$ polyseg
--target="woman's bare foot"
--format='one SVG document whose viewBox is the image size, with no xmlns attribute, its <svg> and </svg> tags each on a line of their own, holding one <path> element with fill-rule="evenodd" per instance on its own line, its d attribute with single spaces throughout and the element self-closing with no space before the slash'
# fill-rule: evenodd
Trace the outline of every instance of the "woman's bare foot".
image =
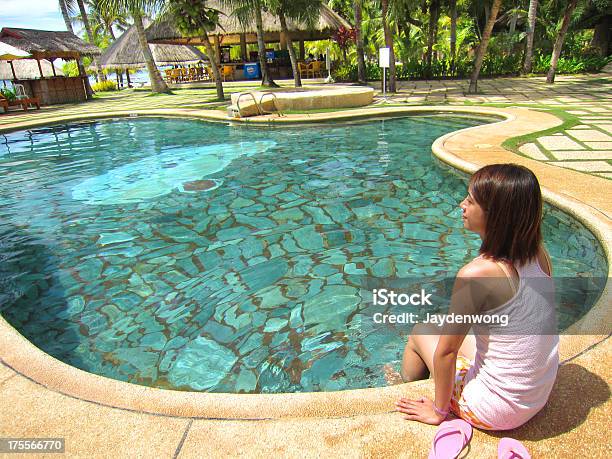
<svg viewBox="0 0 612 459">
<path fill-rule="evenodd" d="M 385 379 L 388 385 L 395 385 L 404 383 L 402 376 L 391 364 L 387 364 L 383 366 Z"/>
</svg>

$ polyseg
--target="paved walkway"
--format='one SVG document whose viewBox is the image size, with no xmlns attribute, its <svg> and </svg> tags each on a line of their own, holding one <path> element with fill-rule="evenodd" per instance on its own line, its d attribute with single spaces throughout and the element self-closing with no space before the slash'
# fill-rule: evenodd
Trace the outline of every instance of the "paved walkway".
<svg viewBox="0 0 612 459">
<path fill-rule="evenodd" d="M 517 149 L 519 154 L 557 166 L 564 167 L 612 179 L 612 74 L 604 73 L 598 75 L 558 76 L 554 85 L 547 85 L 544 77 L 526 78 L 506 78 L 483 80 L 479 83 L 479 95 L 467 95 L 468 81 L 417 81 L 399 82 L 399 93 L 386 97 L 386 103 L 397 103 L 415 105 L 435 105 L 446 104 L 457 105 L 474 104 L 517 105 L 549 111 L 565 120 L 567 124 L 557 132 L 529 139 Z M 376 103 L 385 103 L 379 94 Z"/>
</svg>

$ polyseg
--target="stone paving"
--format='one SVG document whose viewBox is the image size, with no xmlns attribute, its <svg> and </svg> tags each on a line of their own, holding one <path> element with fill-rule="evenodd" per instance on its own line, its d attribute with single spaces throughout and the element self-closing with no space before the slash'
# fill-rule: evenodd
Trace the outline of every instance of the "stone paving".
<svg viewBox="0 0 612 459">
<path fill-rule="evenodd" d="M 479 94 L 467 95 L 468 81 L 400 81 L 398 94 L 386 97 L 387 103 L 398 103 L 414 105 L 513 104 L 555 112 L 561 111 L 571 116 L 573 126 L 568 129 L 560 129 L 558 133 L 542 136 L 520 145 L 517 153 L 536 160 L 600 176 L 608 179 L 612 178 L 612 73 L 603 73 L 598 75 L 558 76 L 554 85 L 547 85 L 543 77 L 525 78 L 503 78 L 479 81 Z M 379 92 L 376 103 L 385 103 Z"/>
<path fill-rule="evenodd" d="M 555 85 L 547 85 L 543 77 L 527 78 L 502 78 L 490 80 L 482 80 L 479 84 L 479 93 L 475 95 L 467 95 L 468 81 L 433 81 L 399 82 L 398 94 L 386 96 L 386 102 L 416 105 L 432 105 L 447 104 L 451 105 L 478 104 L 488 105 L 495 104 L 528 106 L 527 107 L 572 115 L 572 127 L 568 129 L 561 129 L 555 134 L 542 136 L 520 145 L 518 152 L 527 157 L 552 164 L 612 179 L 612 76 L 609 72 L 596 75 L 570 76 L 558 76 Z M 379 92 L 376 103 L 385 103 Z"/>
</svg>

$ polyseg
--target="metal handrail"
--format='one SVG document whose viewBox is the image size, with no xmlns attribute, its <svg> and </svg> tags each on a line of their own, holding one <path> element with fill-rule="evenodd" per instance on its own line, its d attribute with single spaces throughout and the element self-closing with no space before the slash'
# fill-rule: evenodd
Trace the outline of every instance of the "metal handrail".
<svg viewBox="0 0 612 459">
<path fill-rule="evenodd" d="M 256 98 L 252 92 L 247 92 L 245 93 L 241 93 L 237 100 L 236 104 L 237 106 L 238 112 L 240 115 L 240 100 L 243 96 L 248 95 L 250 95 L 253 100 L 254 103 L 256 108 L 259 115 L 263 115 L 264 113 L 261 107 L 257 102 Z"/>
<path fill-rule="evenodd" d="M 277 103 L 277 95 L 272 92 L 264 92 L 261 96 L 259 102 L 262 113 L 264 115 L 265 111 L 263 107 L 263 100 L 265 96 L 270 95 L 273 97 L 273 105 L 276 111 L 276 112 L 279 116 L 280 117 L 284 116 L 280 109 L 278 107 L 276 101 Z M 270 114 L 274 113 L 273 111 L 268 113 Z"/>
</svg>

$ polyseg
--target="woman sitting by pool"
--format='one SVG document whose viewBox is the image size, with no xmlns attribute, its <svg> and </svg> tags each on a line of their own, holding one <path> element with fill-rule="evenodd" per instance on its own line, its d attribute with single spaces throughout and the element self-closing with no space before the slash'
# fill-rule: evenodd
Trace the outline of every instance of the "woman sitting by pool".
<svg viewBox="0 0 612 459">
<path fill-rule="evenodd" d="M 541 233 L 542 205 L 541 191 L 536 177 L 528 168 L 511 164 L 497 164 L 484 167 L 476 172 L 469 182 L 468 195 L 461 203 L 464 228 L 479 234 L 482 240 L 480 255 L 458 271 L 451 298 L 449 314 L 466 316 L 507 315 L 508 322 L 491 320 L 478 324 L 446 324 L 443 329 L 433 325 L 417 324 L 405 348 L 400 376 L 405 382 L 423 379 L 431 374 L 435 382 L 435 401 L 424 398 L 413 400 L 402 398 L 396 404 L 398 411 L 405 414 L 406 419 L 437 425 L 444 421 L 450 411 L 476 427 L 491 430 L 504 430 L 516 428 L 532 418 L 545 404 L 553 387 L 559 362 L 554 293 L 550 259 L 543 246 Z M 468 335 L 471 326 L 474 333 Z"/>
</svg>

